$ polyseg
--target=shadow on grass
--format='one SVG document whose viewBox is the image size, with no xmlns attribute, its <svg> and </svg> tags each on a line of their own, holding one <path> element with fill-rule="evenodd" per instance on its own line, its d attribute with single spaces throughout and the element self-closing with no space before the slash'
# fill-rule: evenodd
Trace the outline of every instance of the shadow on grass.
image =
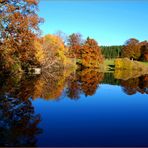
<svg viewBox="0 0 148 148">
<path fill-rule="evenodd" d="M 114 71 L 115 69 L 115 65 L 108 65 L 108 71 Z"/>
</svg>

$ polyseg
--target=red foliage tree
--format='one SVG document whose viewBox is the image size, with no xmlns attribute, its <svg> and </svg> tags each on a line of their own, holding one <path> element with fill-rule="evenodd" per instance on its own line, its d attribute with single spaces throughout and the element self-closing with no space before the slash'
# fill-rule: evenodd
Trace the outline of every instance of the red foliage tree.
<svg viewBox="0 0 148 148">
<path fill-rule="evenodd" d="M 146 42 L 141 48 L 141 52 L 142 56 L 141 54 L 141 60 L 144 61 L 148 61 L 148 43 Z"/>
<path fill-rule="evenodd" d="M 83 44 L 82 35 L 78 33 L 74 33 L 76 34 L 72 33 L 74 34 L 70 35 L 68 39 L 69 53 L 69 57 L 74 58 L 81 58 L 81 52 L 80 54 L 81 45 Z"/>
<path fill-rule="evenodd" d="M 84 45 L 82 46 L 81 51 L 81 55 L 82 65 L 85 67 L 96 67 L 98 68 L 100 64 L 101 63 L 103 62 L 103 58 L 100 47 L 99 47 L 97 42 L 93 39 L 87 38 L 87 39 Z"/>
<path fill-rule="evenodd" d="M 122 57 L 126 57 L 132 59 L 138 60 L 140 58 L 141 54 L 140 45 L 138 40 L 134 38 L 130 38 L 132 39 L 127 40 L 124 46 L 123 47 L 122 51 L 121 52 Z"/>
</svg>

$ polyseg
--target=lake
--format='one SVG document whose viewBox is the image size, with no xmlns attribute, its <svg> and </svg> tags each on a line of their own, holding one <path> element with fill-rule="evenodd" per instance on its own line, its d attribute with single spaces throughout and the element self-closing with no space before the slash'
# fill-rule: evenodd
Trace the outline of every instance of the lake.
<svg viewBox="0 0 148 148">
<path fill-rule="evenodd" d="M 59 71 L 54 73 L 49 73 L 34 77 L 35 76 L 29 77 L 19 76 L 11 77 L 9 76 L 1 77 L 0 82 L 0 146 L 35 146 L 39 147 L 50 146 L 54 146 L 58 147 L 63 146 L 71 146 L 75 147 L 82 146 L 94 147 L 105 146 L 148 146 L 148 75 L 135 75 L 133 71 L 132 75 L 127 72 L 119 72 L 103 73 L 96 70 L 87 69 L 82 71 L 72 72 L 63 72 Z"/>
</svg>

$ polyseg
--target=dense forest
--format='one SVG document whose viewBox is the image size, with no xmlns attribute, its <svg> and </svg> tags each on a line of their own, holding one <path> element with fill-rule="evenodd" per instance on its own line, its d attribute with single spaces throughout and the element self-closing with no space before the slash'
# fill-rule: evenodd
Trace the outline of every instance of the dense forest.
<svg viewBox="0 0 148 148">
<path fill-rule="evenodd" d="M 123 47 L 122 45 L 120 46 L 101 46 L 101 50 L 103 55 L 105 59 L 109 59 L 120 58 L 121 56 L 121 51 Z"/>
<path fill-rule="evenodd" d="M 131 59 L 141 61 L 148 61 L 148 43 L 147 41 L 143 41 L 141 42 L 138 40 L 134 38 L 130 38 L 130 39 L 126 41 L 124 45 L 118 46 L 101 46 L 101 50 L 103 55 L 106 59 L 123 58 L 126 58 L 124 57 Z"/>
</svg>

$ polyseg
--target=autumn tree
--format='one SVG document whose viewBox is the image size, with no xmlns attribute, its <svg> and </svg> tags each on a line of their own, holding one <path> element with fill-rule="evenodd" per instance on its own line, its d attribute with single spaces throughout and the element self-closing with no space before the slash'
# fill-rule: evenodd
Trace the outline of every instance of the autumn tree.
<svg viewBox="0 0 148 148">
<path fill-rule="evenodd" d="M 68 37 L 65 33 L 59 30 L 60 31 L 57 31 L 54 35 L 59 37 L 64 43 L 65 45 L 67 43 Z"/>
<path fill-rule="evenodd" d="M 82 66 L 87 67 L 94 67 L 98 68 L 100 64 L 101 63 L 103 62 L 103 58 L 100 47 L 99 46 L 97 42 L 93 39 L 91 39 L 88 37 L 84 44 L 81 48 L 81 62 Z"/>
<path fill-rule="evenodd" d="M 34 40 L 39 34 L 39 28 L 38 24 L 43 20 L 39 18 L 37 14 L 37 9 L 38 1 L 36 0 L 0 0 L 0 48 L 0 52 L 1 68 L 6 68 L 4 69 L 12 68 L 12 66 L 16 65 L 20 66 L 20 68 L 24 67 L 26 65 L 33 65 L 36 60 L 34 54 L 36 50 L 34 46 Z"/>
<path fill-rule="evenodd" d="M 42 45 L 43 51 L 45 56 L 43 61 L 42 63 L 43 69 L 51 68 L 53 66 L 57 66 L 59 65 L 64 66 L 66 64 L 67 60 L 66 56 L 65 55 L 67 51 L 67 49 L 64 44 L 62 40 L 62 39 L 57 36 L 49 34 L 45 36 L 42 39 Z"/>
<path fill-rule="evenodd" d="M 141 54 L 141 52 L 140 47 L 141 47 L 138 40 L 134 38 L 132 38 L 128 40 L 125 42 L 125 44 L 122 49 L 121 53 L 122 57 L 126 57 L 131 59 L 138 60 L 140 58 Z"/>
<path fill-rule="evenodd" d="M 67 42 L 69 49 L 69 57 L 74 58 L 81 58 L 81 55 L 80 50 L 83 43 L 84 42 L 82 38 L 82 35 L 78 33 L 75 33 L 71 34 L 68 38 L 68 44 Z"/>
<path fill-rule="evenodd" d="M 141 60 L 144 61 L 148 61 L 148 42 L 145 42 L 145 44 L 141 46 Z"/>
<path fill-rule="evenodd" d="M 37 36 L 34 40 L 34 44 L 33 44 L 35 49 L 34 56 L 34 57 L 36 60 L 34 62 L 35 65 L 42 66 L 44 60 L 47 55 L 46 56 L 43 50 L 42 38 L 41 40 L 41 38 L 37 38 Z"/>
</svg>

